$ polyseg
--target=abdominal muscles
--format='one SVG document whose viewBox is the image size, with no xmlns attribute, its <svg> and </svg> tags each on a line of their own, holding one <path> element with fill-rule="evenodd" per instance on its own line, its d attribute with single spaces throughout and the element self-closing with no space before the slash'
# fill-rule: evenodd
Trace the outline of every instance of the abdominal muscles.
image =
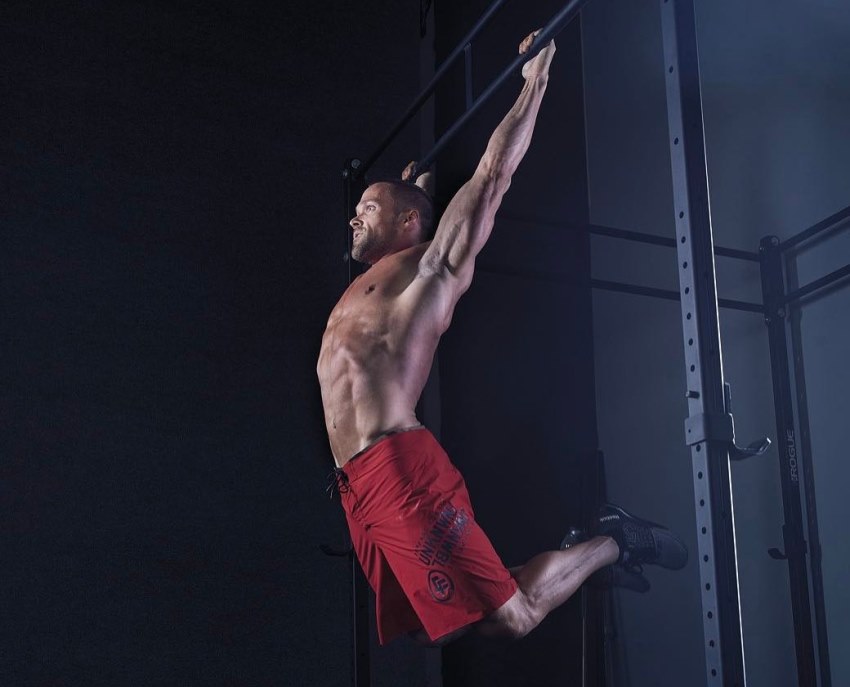
<svg viewBox="0 0 850 687">
<path fill-rule="evenodd" d="M 342 465 L 356 453 L 386 432 L 416 425 L 415 406 L 427 380 L 436 347 L 438 337 L 414 331 L 409 327 L 399 327 L 398 323 L 384 322 L 384 327 L 364 326 L 364 321 L 352 322 L 352 317 L 335 319 L 333 315 L 324 336 L 318 367 L 326 424 L 332 451 L 338 465 Z"/>
</svg>

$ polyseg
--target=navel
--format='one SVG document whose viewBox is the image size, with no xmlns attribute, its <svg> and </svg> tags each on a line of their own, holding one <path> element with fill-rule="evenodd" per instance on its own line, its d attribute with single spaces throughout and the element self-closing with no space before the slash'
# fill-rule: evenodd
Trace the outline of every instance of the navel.
<svg viewBox="0 0 850 687">
<path fill-rule="evenodd" d="M 374 283 L 367 288 L 366 293 L 367 295 L 371 293 L 375 290 L 376 286 Z"/>
</svg>

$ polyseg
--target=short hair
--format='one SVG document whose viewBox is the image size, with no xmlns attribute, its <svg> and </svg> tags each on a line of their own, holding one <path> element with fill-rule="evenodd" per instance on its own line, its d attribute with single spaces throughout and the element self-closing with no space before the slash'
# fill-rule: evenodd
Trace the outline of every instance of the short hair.
<svg viewBox="0 0 850 687">
<path fill-rule="evenodd" d="M 423 189 L 413 182 L 396 179 L 379 179 L 369 184 L 369 186 L 380 183 L 389 185 L 393 188 L 392 195 L 397 209 L 405 210 L 411 208 L 418 212 L 423 233 L 423 241 L 432 240 L 434 233 L 434 202 L 430 195 Z"/>
</svg>

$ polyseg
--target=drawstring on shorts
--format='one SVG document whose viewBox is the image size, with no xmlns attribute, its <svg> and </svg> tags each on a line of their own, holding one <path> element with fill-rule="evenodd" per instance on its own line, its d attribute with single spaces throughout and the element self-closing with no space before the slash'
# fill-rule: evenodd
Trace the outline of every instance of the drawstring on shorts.
<svg viewBox="0 0 850 687">
<path fill-rule="evenodd" d="M 327 479 L 328 483 L 326 491 L 332 501 L 334 493 L 344 494 L 350 491 L 349 477 L 342 468 L 334 468 L 334 470 L 329 473 Z"/>
</svg>

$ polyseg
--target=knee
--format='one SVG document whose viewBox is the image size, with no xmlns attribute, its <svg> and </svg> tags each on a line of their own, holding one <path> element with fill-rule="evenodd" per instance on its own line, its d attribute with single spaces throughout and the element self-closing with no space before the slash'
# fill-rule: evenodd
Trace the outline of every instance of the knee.
<svg viewBox="0 0 850 687">
<path fill-rule="evenodd" d="M 515 595 L 489 618 L 492 623 L 493 633 L 514 640 L 521 639 L 530 633 L 542 620 L 543 616 L 531 599 L 519 589 Z"/>
<path fill-rule="evenodd" d="M 505 624 L 506 636 L 512 640 L 518 640 L 523 638 L 539 625 L 540 620 L 530 612 L 513 617 Z"/>
</svg>

